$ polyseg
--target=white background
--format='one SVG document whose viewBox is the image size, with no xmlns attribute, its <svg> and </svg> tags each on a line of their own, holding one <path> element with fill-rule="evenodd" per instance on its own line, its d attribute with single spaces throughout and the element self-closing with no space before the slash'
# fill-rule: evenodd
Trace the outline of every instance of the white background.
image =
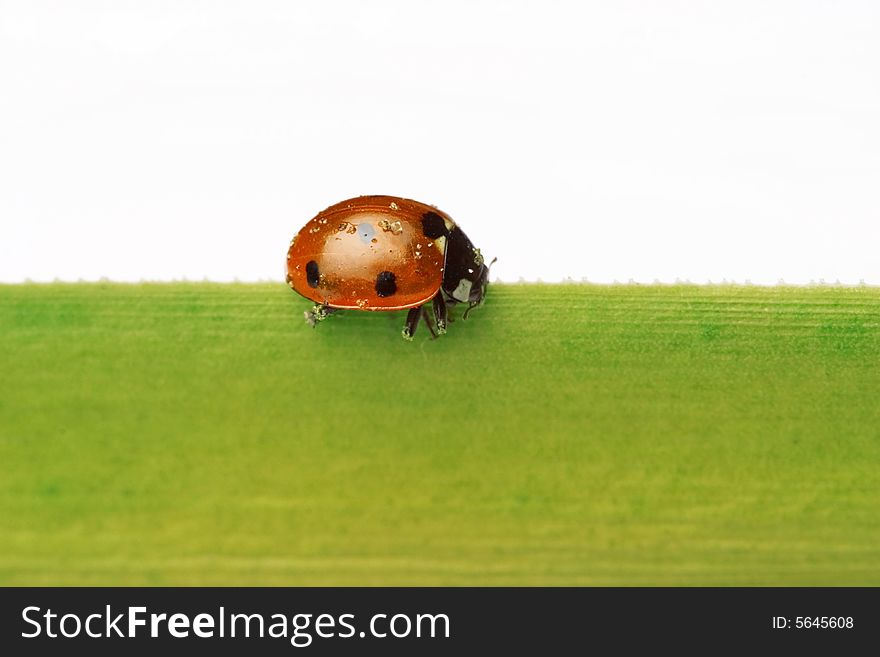
<svg viewBox="0 0 880 657">
<path fill-rule="evenodd" d="M 542 1 L 346 2 L 11 2 L 0 0 L 0 280 L 281 279 L 288 240 L 314 214 L 339 200 L 362 194 L 393 194 L 434 204 L 452 215 L 486 255 L 500 257 L 493 278 L 671 281 L 831 282 L 880 284 L 880 3 L 851 1 L 577 2 Z"/>
</svg>

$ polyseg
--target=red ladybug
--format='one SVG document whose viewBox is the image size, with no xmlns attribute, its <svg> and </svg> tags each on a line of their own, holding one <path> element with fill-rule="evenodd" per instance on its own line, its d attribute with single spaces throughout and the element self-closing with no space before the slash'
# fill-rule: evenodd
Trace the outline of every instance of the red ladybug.
<svg viewBox="0 0 880 657">
<path fill-rule="evenodd" d="M 468 303 L 464 319 L 470 310 L 484 301 L 490 271 L 479 251 L 449 216 L 436 208 L 412 200 L 389 196 L 361 196 L 331 206 L 309 221 L 292 240 L 287 255 L 287 282 L 294 291 L 316 303 L 312 311 L 306 313 L 306 319 L 312 326 L 339 309 L 378 311 L 409 310 L 403 332 L 404 338 L 411 340 L 421 317 L 437 337 L 425 306 L 431 300 L 439 334 L 445 333 L 447 325 L 447 303 Z"/>
</svg>

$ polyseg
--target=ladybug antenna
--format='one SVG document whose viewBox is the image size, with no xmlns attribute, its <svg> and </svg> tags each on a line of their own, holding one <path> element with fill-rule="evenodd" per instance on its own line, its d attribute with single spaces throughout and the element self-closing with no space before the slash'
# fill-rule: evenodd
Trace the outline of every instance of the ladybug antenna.
<svg viewBox="0 0 880 657">
<path fill-rule="evenodd" d="M 471 310 L 476 307 L 480 305 L 480 302 L 470 302 L 467 309 L 464 312 L 461 319 L 466 320 Z"/>
<path fill-rule="evenodd" d="M 489 280 L 489 277 L 492 265 L 493 265 L 498 261 L 497 257 L 495 257 L 488 265 L 486 268 L 486 281 L 488 284 Z"/>
</svg>

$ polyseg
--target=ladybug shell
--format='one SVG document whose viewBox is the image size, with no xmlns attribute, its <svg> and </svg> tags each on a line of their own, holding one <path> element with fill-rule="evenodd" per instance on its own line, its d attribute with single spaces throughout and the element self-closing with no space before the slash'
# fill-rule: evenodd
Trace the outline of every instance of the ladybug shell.
<svg viewBox="0 0 880 657">
<path fill-rule="evenodd" d="M 313 301 L 333 308 L 371 310 L 398 310 L 418 306 L 432 299 L 441 287 L 445 263 L 446 239 L 443 234 L 430 239 L 425 233 L 437 235 L 438 224 L 451 231 L 455 224 L 449 216 L 433 207 L 411 200 L 389 196 L 361 196 L 331 206 L 309 221 L 292 240 L 287 256 L 287 282 L 294 291 Z"/>
</svg>

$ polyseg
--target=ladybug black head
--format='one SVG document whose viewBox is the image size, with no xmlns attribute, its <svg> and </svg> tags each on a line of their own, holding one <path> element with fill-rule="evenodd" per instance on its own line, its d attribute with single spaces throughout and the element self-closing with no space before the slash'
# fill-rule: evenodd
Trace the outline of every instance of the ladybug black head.
<svg viewBox="0 0 880 657">
<path fill-rule="evenodd" d="M 448 234 L 447 238 L 446 257 L 443 284 L 443 288 L 448 300 L 454 303 L 468 303 L 468 310 L 481 304 L 485 297 L 489 274 L 489 267 L 485 264 L 480 250 L 476 248 L 457 225 Z"/>
<path fill-rule="evenodd" d="M 469 305 L 462 318 L 466 319 L 471 309 L 482 304 L 485 298 L 486 293 L 489 280 L 490 267 L 496 261 L 494 260 L 489 265 L 481 264 L 477 272 L 478 276 L 471 288 L 468 300 Z"/>
</svg>

